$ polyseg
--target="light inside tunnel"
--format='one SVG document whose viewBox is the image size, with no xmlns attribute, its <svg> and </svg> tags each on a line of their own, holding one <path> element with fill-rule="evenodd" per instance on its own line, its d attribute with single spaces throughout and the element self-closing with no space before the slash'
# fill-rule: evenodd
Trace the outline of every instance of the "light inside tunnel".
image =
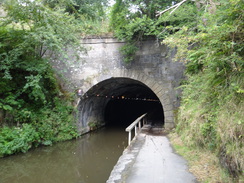
<svg viewBox="0 0 244 183">
<path fill-rule="evenodd" d="M 153 91 L 146 85 L 139 81 L 127 78 L 112 78 L 103 81 L 94 86 L 82 97 L 84 99 L 80 103 L 80 116 L 86 116 L 86 118 L 83 117 L 81 120 L 85 120 L 84 124 L 89 122 L 89 117 L 92 116 L 93 120 L 96 118 L 101 121 L 106 125 L 117 126 L 123 126 L 125 127 L 132 123 L 136 118 L 145 113 L 147 113 L 147 121 L 154 125 L 164 125 L 164 114 L 162 105 L 159 99 Z"/>
</svg>

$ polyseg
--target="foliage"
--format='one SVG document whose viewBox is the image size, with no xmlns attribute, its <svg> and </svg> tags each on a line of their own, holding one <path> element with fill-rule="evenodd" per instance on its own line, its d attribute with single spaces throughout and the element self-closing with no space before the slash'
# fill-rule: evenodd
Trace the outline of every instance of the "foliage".
<svg viewBox="0 0 244 183">
<path fill-rule="evenodd" d="M 39 134 L 40 139 L 40 143 L 45 145 L 50 144 L 54 142 L 72 139 L 78 135 L 76 127 L 74 123 L 73 111 L 73 107 L 68 105 L 64 105 L 63 101 L 61 101 L 57 98 L 55 98 L 55 105 L 56 107 L 52 110 L 48 107 L 41 109 L 33 118 L 33 120 Z M 41 122 L 40 118 L 42 118 Z"/>
<path fill-rule="evenodd" d="M 79 42 L 79 33 L 80 27 L 75 18 L 61 9 L 51 9 L 43 5 L 40 1 L 18 0 L 10 0 L 3 3 L 7 15 L 0 20 L 0 79 L 0 109 L 3 114 L 3 119 L 1 118 L 0 125 L 4 127 L 0 130 L 1 148 L 0 152 L 1 156 L 19 152 L 25 152 L 34 145 L 35 146 L 40 144 L 49 145 L 57 141 L 73 138 L 77 136 L 76 128 L 74 127 L 72 109 L 69 105 L 68 99 L 59 86 L 55 75 L 45 56 L 46 52 L 65 55 L 64 49 L 68 46 L 73 48 L 77 51 L 82 51 Z"/>
<path fill-rule="evenodd" d="M 70 14 L 74 14 L 77 18 L 80 16 L 84 17 L 88 19 L 97 20 L 102 20 L 106 15 L 106 8 L 108 5 L 108 1 L 106 0 L 91 0 L 87 1 L 83 0 L 58 0 L 60 1 L 54 0 L 42 0 L 43 3 L 53 9 L 59 9 L 60 7 L 65 9 L 65 12 L 67 12 Z"/>
<path fill-rule="evenodd" d="M 162 39 L 171 34 L 179 30 L 181 26 L 187 22 L 191 22 L 192 24 L 196 24 L 195 18 L 197 15 L 197 9 L 191 2 L 184 4 L 182 9 L 180 13 L 176 11 L 172 16 L 160 17 L 156 16 L 156 10 L 167 8 L 169 6 L 174 3 L 177 3 L 177 1 L 166 0 L 162 1 L 157 0 L 149 1 L 139 0 L 135 1 L 125 0 L 127 1 L 117 0 L 112 9 L 110 15 L 110 26 L 114 31 L 116 37 L 127 42 L 127 43 L 122 50 L 131 50 L 131 47 L 137 46 L 139 42 L 143 40 L 151 37 L 159 39 Z M 126 62 L 133 61 L 132 52 L 121 52 L 125 57 Z M 136 49 L 132 49 L 134 50 L 133 54 L 135 55 Z"/>
<path fill-rule="evenodd" d="M 94 130 L 96 130 L 99 126 L 99 122 L 97 121 L 90 121 L 88 124 L 89 127 L 91 131 Z"/>
<path fill-rule="evenodd" d="M 180 121 L 177 127 L 178 133 L 182 134 L 186 143 L 206 148 L 218 154 L 221 164 L 234 176 L 240 176 L 244 167 L 243 154 L 244 150 L 243 147 L 244 122 L 242 117 L 244 104 L 244 76 L 243 67 L 244 69 L 243 52 L 244 47 L 243 40 L 244 31 L 243 14 L 244 2 L 240 0 L 234 1 L 221 1 L 221 4 L 215 3 L 207 5 L 203 4 L 199 7 L 202 12 L 197 20 L 197 28 L 191 24 L 186 24 L 171 36 L 167 37 L 163 42 L 174 48 L 176 46 L 178 51 L 176 59 L 186 62 L 186 74 L 188 79 L 183 88 L 182 104 L 180 110 Z"/>
<path fill-rule="evenodd" d="M 23 124 L 21 128 L 19 127 L 10 128 L 8 127 L 4 127 L 0 129 L 0 157 L 5 156 L 3 155 L 8 155 L 19 152 L 25 152 L 34 145 L 37 144 L 38 136 L 38 134 L 34 127 L 30 124 Z"/>
<path fill-rule="evenodd" d="M 135 54 L 135 52 L 139 49 L 132 43 L 126 43 L 125 45 L 120 48 L 120 53 L 121 51 L 122 55 L 126 55 L 125 59 L 124 57 L 124 62 L 127 63 L 131 63 L 129 62 L 133 61 Z"/>
<path fill-rule="evenodd" d="M 26 152 L 32 147 L 36 147 L 41 144 L 44 145 L 50 145 L 55 142 L 71 139 L 78 135 L 75 125 L 73 123 L 74 119 L 72 114 L 73 108 L 65 105 L 61 103 L 61 102 L 58 98 L 56 101 L 56 107 L 52 109 L 48 107 L 43 108 L 38 111 L 28 111 L 29 117 L 29 121 L 32 123 L 24 123 L 19 127 L 11 127 L 5 126 L 2 128 L 0 128 L 0 157 L 20 152 Z M 26 113 L 22 116 L 25 117 Z"/>
<path fill-rule="evenodd" d="M 196 5 L 190 2 L 185 4 L 184 4 L 180 7 L 179 11 L 174 11 L 173 13 L 169 12 L 166 12 L 163 16 L 159 16 L 158 21 L 157 19 L 156 25 L 158 30 L 159 31 L 155 32 L 156 36 L 160 39 L 164 39 L 171 35 L 175 34 L 176 33 L 186 26 L 193 32 L 197 31 L 198 22 L 203 12 L 198 10 L 200 9 L 197 9 Z"/>
<path fill-rule="evenodd" d="M 82 32 L 81 36 L 86 38 L 87 37 L 100 37 L 98 38 L 105 36 L 103 37 L 109 36 L 107 37 L 113 36 L 113 34 L 112 32 L 107 29 L 109 29 L 108 20 L 105 20 L 107 19 L 101 21 L 99 20 L 88 20 L 84 18 L 81 18 L 80 23 L 82 27 L 82 29 L 81 27 Z"/>
<path fill-rule="evenodd" d="M 67 14 L 69 13 L 65 13 L 63 9 L 51 9 L 45 6 L 41 2 L 37 1 L 21 0 L 19 1 L 15 0 L 11 0 L 4 3 L 5 10 L 8 14 L 8 16 L 4 17 L 1 23 L 3 27 L 11 27 L 15 31 L 19 30 L 20 39 L 16 39 L 22 41 L 18 43 L 19 51 L 18 49 L 20 55 L 23 50 L 24 46 L 28 52 L 34 54 L 33 56 L 39 57 L 43 57 L 47 50 L 51 50 L 58 51 L 63 54 L 63 49 L 67 46 L 73 46 L 74 49 L 82 49 L 79 44 L 79 35 L 80 26 L 73 16 Z"/>
<path fill-rule="evenodd" d="M 45 5 L 54 10 L 58 9 L 62 9 L 70 15 L 73 15 L 78 23 L 81 25 L 79 30 L 82 30 L 82 35 L 83 37 L 94 36 L 106 35 L 108 32 L 108 22 L 107 13 L 109 10 L 108 0 L 88 0 L 90 1 L 82 0 L 58 0 L 60 1 L 54 0 L 42 0 Z"/>
</svg>

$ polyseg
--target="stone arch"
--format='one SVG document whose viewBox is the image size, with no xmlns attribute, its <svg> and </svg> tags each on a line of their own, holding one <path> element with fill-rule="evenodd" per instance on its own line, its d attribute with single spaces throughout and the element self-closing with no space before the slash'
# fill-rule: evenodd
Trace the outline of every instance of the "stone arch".
<svg viewBox="0 0 244 183">
<path fill-rule="evenodd" d="M 101 82 L 113 78 L 123 77 L 135 80 L 145 84 L 149 88 L 152 90 L 159 99 L 164 109 L 164 115 L 165 127 L 169 129 L 174 128 L 174 113 L 173 111 L 178 109 L 180 102 L 181 89 L 176 89 L 180 84 L 181 80 L 183 79 L 184 65 L 183 63 L 172 61 L 176 50 L 169 50 L 166 45 L 155 44 L 155 40 L 145 40 L 140 43 L 140 48 L 136 53 L 134 61 L 130 63 L 123 63 L 123 57 L 118 50 L 126 43 L 113 38 L 105 37 L 107 38 L 92 38 L 82 40 L 81 45 L 87 48 L 87 54 L 80 53 L 80 59 L 77 61 L 74 57 L 73 49 L 67 51 L 69 56 L 68 60 L 65 58 L 61 58 L 53 59 L 52 64 L 55 69 L 59 71 L 65 68 L 65 71 L 62 78 L 66 81 L 63 88 L 71 92 L 77 91 L 79 88 L 85 93 L 89 92 L 92 88 Z M 79 105 L 78 107 L 80 111 L 86 111 L 89 102 L 83 100 L 82 98 L 83 106 Z M 94 99 L 94 109 L 98 109 L 98 105 L 103 105 Z M 80 130 L 87 123 L 82 123 L 79 121 L 77 125 Z M 86 118 L 90 121 L 88 113 Z M 82 117 L 79 114 L 79 119 Z"/>
<path fill-rule="evenodd" d="M 122 76 L 126 76 L 132 79 L 138 80 L 146 85 L 156 94 L 160 101 L 164 109 L 165 124 L 165 128 L 170 129 L 174 128 L 174 115 L 173 111 L 174 107 L 173 104 L 173 100 L 171 99 L 169 94 L 170 90 L 169 86 L 164 84 L 163 82 L 159 84 L 159 82 L 154 80 L 154 78 L 147 77 L 144 73 L 140 73 L 133 71 L 128 70 L 122 73 L 125 74 Z"/>
<path fill-rule="evenodd" d="M 156 94 L 160 101 L 164 109 L 165 124 L 165 128 L 170 129 L 174 128 L 175 124 L 174 123 L 174 111 L 173 113 L 174 107 L 173 102 L 172 95 L 170 95 L 171 89 L 173 88 L 170 84 L 162 82 L 160 82 L 152 77 L 148 77 L 145 73 L 139 72 L 137 71 L 139 70 L 127 69 L 121 69 L 118 71 L 111 74 L 116 74 L 112 76 L 115 77 L 126 77 L 132 79 L 137 80 L 145 84 L 146 85 Z"/>
<path fill-rule="evenodd" d="M 102 79 L 96 78 L 96 83 L 86 91 L 79 104 L 78 109 L 80 111 L 79 118 L 79 127 L 83 127 L 82 129 L 86 131 L 89 130 L 86 124 L 90 121 L 94 121 L 94 118 L 96 118 L 95 120 L 99 121 L 100 125 L 104 125 L 105 123 L 104 117 L 106 109 L 106 107 L 111 99 L 111 95 L 116 95 L 113 97 L 118 97 L 123 94 L 129 93 L 120 88 L 126 87 L 130 90 L 134 90 L 140 96 L 143 92 L 154 99 L 158 99 L 162 107 L 162 111 L 164 119 L 163 123 L 164 123 L 165 128 L 173 128 L 174 124 L 173 117 L 173 107 L 169 97 L 167 87 L 160 84 L 152 78 L 149 78 L 142 74 L 137 72 L 131 72 L 127 70 L 120 70 L 119 77 L 117 73 L 117 75 L 106 79 Z M 87 107 L 91 101 L 94 104 L 92 113 L 87 114 L 88 111 L 84 111 L 84 106 L 87 105 Z M 85 123 L 83 120 L 82 115 L 89 116 L 89 118 Z M 115 92 L 108 91 L 110 88 L 108 87 L 114 87 Z M 129 87 L 129 85 L 132 85 L 138 88 Z M 124 83 L 122 83 L 128 81 L 128 86 Z M 131 97 L 134 96 L 135 93 L 132 92 Z M 142 93 L 139 89 L 143 90 Z M 116 82 L 122 82 L 117 84 Z M 152 92 L 150 94 L 149 90 Z"/>
</svg>

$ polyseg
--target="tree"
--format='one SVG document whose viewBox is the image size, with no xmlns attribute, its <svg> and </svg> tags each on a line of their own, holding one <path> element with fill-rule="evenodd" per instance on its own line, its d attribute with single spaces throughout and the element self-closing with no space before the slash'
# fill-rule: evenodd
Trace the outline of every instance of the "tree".
<svg viewBox="0 0 244 183">
<path fill-rule="evenodd" d="M 0 109 L 4 114 L 4 119 L 0 125 L 9 126 L 5 128 L 0 129 L 0 147 L 9 147 L 7 148 L 0 148 L 0 156 L 26 150 L 30 148 L 33 142 L 36 146 L 40 143 L 45 144 L 51 144 L 52 142 L 71 138 L 76 135 L 76 129 L 73 124 L 72 117 L 72 108 L 68 104 L 68 96 L 63 93 L 60 89 L 55 75 L 49 63 L 48 59 L 44 57 L 47 52 L 51 52 L 65 56 L 65 47 L 71 47 L 75 51 L 83 51 L 79 44 L 80 38 L 80 27 L 75 17 L 66 12 L 61 8 L 51 9 L 43 4 L 42 1 L 17 0 L 4 1 L 2 5 L 7 15 L 0 20 Z M 20 131 L 24 134 L 30 134 L 33 130 L 38 133 L 32 139 L 28 139 L 28 135 L 18 140 Z M 28 147 L 17 147 L 21 140 L 27 143 Z M 18 125 L 20 130 L 13 129 L 9 130 L 9 127 Z M 6 134 L 12 132 L 10 139 Z M 16 148 L 11 147 L 16 145 Z"/>
<path fill-rule="evenodd" d="M 20 82 L 10 90 L 12 91 L 17 90 L 18 95 L 14 96 L 18 98 L 22 95 L 26 99 L 30 99 L 35 101 L 39 101 L 44 104 L 47 102 L 48 94 L 45 90 L 46 83 L 44 82 L 46 73 L 49 66 L 43 57 L 47 51 L 59 53 L 65 55 L 64 48 L 71 45 L 75 49 L 81 49 L 79 42 L 79 26 L 74 18 L 61 10 L 53 11 L 46 7 L 39 1 L 20 0 L 22 1 L 14 0 L 4 2 L 5 12 L 6 10 L 7 14 L 0 23 L 1 23 L 1 35 L 0 33 L 1 45 L 0 53 L 1 59 L 1 68 L 0 66 L 1 75 L 5 82 L 16 83 L 20 80 Z M 6 97 L 9 92 L 8 87 L 1 87 L 3 95 Z M 8 89 L 4 92 L 4 88 Z"/>
<path fill-rule="evenodd" d="M 63 0 L 59 1 L 53 0 L 43 0 L 44 4 L 48 6 L 53 9 L 62 7 L 63 8 L 66 10 L 64 11 L 70 13 L 68 14 L 73 14 L 77 18 L 83 17 L 83 18 L 91 20 L 99 20 L 106 19 L 106 10 L 108 6 L 108 0 L 88 0 L 90 1 L 84 0 Z"/>
<path fill-rule="evenodd" d="M 124 1 L 120 0 L 116 0 L 116 2 L 112 8 L 110 22 L 111 28 L 113 28 L 117 37 L 121 39 L 131 40 L 132 39 L 137 39 L 141 40 L 143 36 L 147 36 L 151 35 L 156 36 L 155 32 L 157 28 L 155 25 L 158 19 L 156 16 L 156 10 L 160 9 L 165 8 L 170 5 L 171 5 L 172 1 L 170 0 L 166 0 L 162 1 L 156 0 L 151 1 L 143 0 L 138 0 L 134 1 L 128 0 Z"/>
<path fill-rule="evenodd" d="M 169 17 L 157 16 L 157 11 L 161 9 L 165 9 L 173 4 L 177 4 L 178 1 L 164 0 L 165 1 L 153 0 L 154 1 L 140 0 L 132 1 L 128 0 L 124 1 L 120 0 L 117 0 L 112 8 L 110 22 L 110 26 L 114 29 L 115 35 L 117 38 L 125 40 L 128 43 L 122 47 L 122 54 L 125 55 L 125 61 L 129 62 L 133 60 L 133 56 L 137 49 L 137 44 L 144 39 L 151 37 L 158 39 L 162 39 L 171 34 L 177 31 L 187 22 L 195 23 L 195 17 L 198 15 L 196 6 L 190 1 L 182 6 L 180 13 L 176 11 Z"/>
</svg>

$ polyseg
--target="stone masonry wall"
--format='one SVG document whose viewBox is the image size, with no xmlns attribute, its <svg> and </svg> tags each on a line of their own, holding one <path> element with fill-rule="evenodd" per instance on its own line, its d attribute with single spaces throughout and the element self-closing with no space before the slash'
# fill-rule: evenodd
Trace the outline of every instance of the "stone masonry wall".
<svg viewBox="0 0 244 183">
<path fill-rule="evenodd" d="M 140 81 L 149 87 L 159 98 L 164 108 L 165 124 L 166 128 L 174 128 L 174 112 L 179 106 L 179 100 L 180 90 L 176 89 L 183 77 L 184 65 L 181 63 L 172 61 L 175 52 L 170 50 L 164 45 L 162 45 L 154 40 L 143 41 L 139 46 L 140 48 L 136 55 L 135 60 L 129 64 L 125 64 L 121 55 L 118 49 L 125 43 L 112 38 L 102 38 L 100 39 L 87 39 L 81 40 L 81 45 L 88 49 L 87 54 L 81 53 L 80 55 L 81 59 L 75 60 L 74 54 L 72 50 L 68 50 L 69 58 L 67 59 L 59 59 L 53 60 L 53 66 L 58 70 L 63 70 L 63 79 L 67 80 L 65 87 L 75 93 L 77 89 L 81 89 L 85 93 L 96 84 L 107 79 L 119 77 L 124 77 Z M 83 109 L 84 116 L 91 116 L 91 109 Z M 78 124 L 81 129 L 84 124 Z"/>
</svg>

